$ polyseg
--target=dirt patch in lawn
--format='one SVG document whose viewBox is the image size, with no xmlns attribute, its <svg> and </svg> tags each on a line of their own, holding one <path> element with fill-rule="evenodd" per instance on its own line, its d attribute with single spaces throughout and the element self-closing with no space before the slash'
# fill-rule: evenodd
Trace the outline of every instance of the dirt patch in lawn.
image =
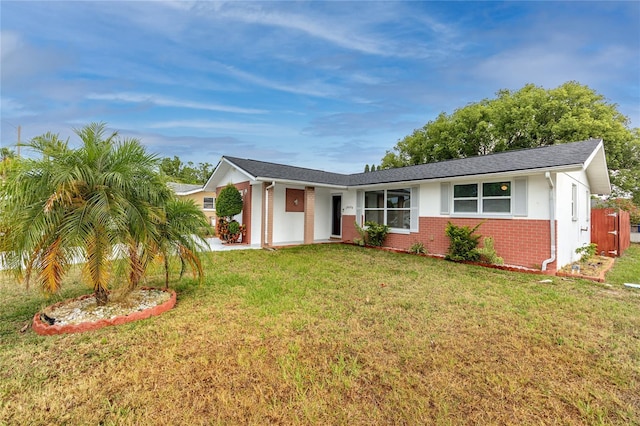
<svg viewBox="0 0 640 426">
<path fill-rule="evenodd" d="M 570 277 L 582 278 L 604 283 L 605 279 L 605 275 L 613 266 L 615 262 L 615 258 L 600 256 L 593 256 L 587 260 L 573 263 L 565 266 L 558 271 L 557 275 L 561 276 Z"/>
</svg>

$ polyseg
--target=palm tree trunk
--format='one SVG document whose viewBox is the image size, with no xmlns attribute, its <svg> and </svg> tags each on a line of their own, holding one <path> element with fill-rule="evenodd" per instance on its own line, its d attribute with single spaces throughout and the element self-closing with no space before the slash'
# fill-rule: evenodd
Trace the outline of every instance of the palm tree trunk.
<svg viewBox="0 0 640 426">
<path fill-rule="evenodd" d="M 168 256 L 165 255 L 164 257 L 165 277 L 165 290 L 168 289 L 169 285 L 169 263 Z"/>
<path fill-rule="evenodd" d="M 96 300 L 96 304 L 99 306 L 103 306 L 107 304 L 108 300 L 108 291 L 104 288 L 101 286 L 99 286 L 94 289 L 94 295 Z"/>
</svg>

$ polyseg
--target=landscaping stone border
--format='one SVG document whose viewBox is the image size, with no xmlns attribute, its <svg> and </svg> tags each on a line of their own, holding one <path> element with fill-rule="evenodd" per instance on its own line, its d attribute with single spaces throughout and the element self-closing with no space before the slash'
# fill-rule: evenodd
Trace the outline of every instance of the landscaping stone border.
<svg viewBox="0 0 640 426">
<path fill-rule="evenodd" d="M 79 333 L 99 329 L 108 326 L 119 325 L 159 315 L 171 309 L 175 306 L 177 299 L 176 291 L 170 290 L 159 289 L 148 287 L 139 287 L 143 290 L 157 290 L 168 291 L 171 297 L 163 303 L 147 309 L 140 311 L 133 312 L 127 315 L 117 316 L 113 318 L 105 319 L 97 321 L 63 325 L 50 325 L 41 321 L 39 312 L 34 315 L 32 328 L 38 335 L 52 335 L 72 333 Z M 50 308 L 55 308 L 69 302 L 68 300 L 51 305 Z M 80 300 L 94 296 L 91 294 L 84 295 L 72 300 Z"/>
</svg>

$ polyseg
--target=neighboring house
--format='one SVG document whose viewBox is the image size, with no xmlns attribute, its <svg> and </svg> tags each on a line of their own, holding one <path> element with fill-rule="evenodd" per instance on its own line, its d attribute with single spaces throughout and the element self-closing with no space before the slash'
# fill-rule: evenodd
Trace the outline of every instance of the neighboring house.
<svg viewBox="0 0 640 426">
<path fill-rule="evenodd" d="M 590 242 L 590 198 L 592 194 L 610 194 L 610 183 L 602 140 L 593 140 L 535 148 L 372 172 L 346 175 L 240 158 L 223 157 L 203 189 L 214 192 L 231 182 L 240 190 L 244 200 L 244 210 L 238 219 L 247 226 L 246 243 L 265 247 L 336 240 L 351 241 L 358 236 L 354 224 L 371 220 L 392 227 L 384 246 L 407 250 L 413 243 L 422 242 L 431 254 L 444 255 L 449 245 L 445 230 L 447 223 L 472 226 L 482 222 L 477 234 L 494 237 L 497 254 L 504 258 L 505 264 L 553 271 L 577 259 L 576 249 Z"/>
<path fill-rule="evenodd" d="M 206 191 L 202 185 L 175 183 L 170 181 L 167 185 L 171 188 L 178 197 L 182 199 L 191 199 L 200 207 L 211 225 L 215 227 L 215 220 L 216 216 L 215 211 L 215 198 L 216 194 L 215 191 Z"/>
</svg>

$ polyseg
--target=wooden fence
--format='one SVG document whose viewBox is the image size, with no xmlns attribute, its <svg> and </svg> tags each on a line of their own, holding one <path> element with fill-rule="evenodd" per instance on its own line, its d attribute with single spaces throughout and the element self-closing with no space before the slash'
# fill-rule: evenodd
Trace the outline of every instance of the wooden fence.
<svg viewBox="0 0 640 426">
<path fill-rule="evenodd" d="M 598 253 L 610 257 L 616 257 L 621 256 L 630 245 L 630 219 L 629 212 L 608 208 L 601 209 L 592 209 L 591 214 L 591 242 L 596 244 L 598 248 Z"/>
</svg>

